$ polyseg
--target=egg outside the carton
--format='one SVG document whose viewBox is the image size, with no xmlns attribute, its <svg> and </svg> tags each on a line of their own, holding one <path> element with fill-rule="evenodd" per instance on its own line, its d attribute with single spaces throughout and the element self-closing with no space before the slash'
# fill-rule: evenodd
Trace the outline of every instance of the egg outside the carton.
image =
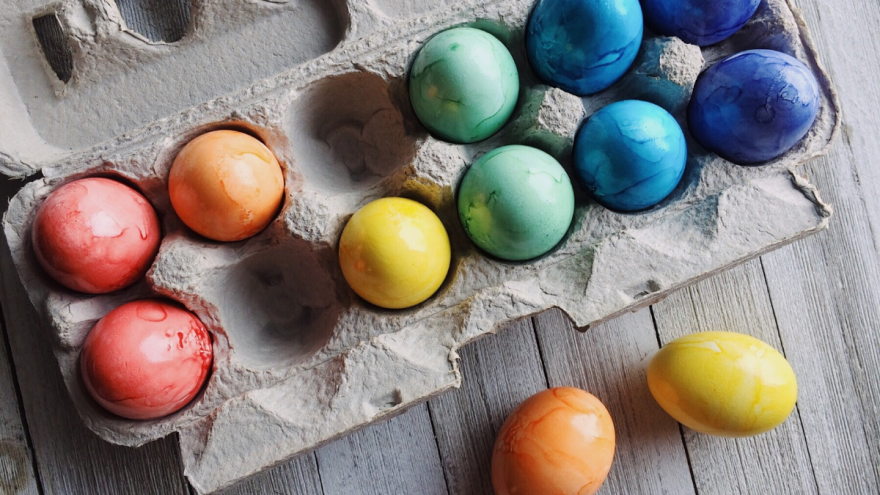
<svg viewBox="0 0 880 495">
<path fill-rule="evenodd" d="M 92 329 L 84 342 L 80 357 L 80 371 L 85 387 L 98 404 L 113 414 L 130 419 L 141 420 L 157 419 L 173 413 L 186 406 L 199 392 L 207 379 L 213 357 L 212 342 L 206 328 L 196 316 L 176 304 L 155 300 L 141 300 L 124 304 L 104 316 Z"/>
<path fill-rule="evenodd" d="M 794 409 L 797 399 L 797 381 L 793 369 L 784 357 L 769 345 L 751 336 L 728 332 L 704 332 L 678 338 L 663 347 L 652 359 L 647 374 L 649 389 L 661 407 L 675 419 L 691 429 L 707 434 L 726 437 L 745 437 L 764 433 L 778 426 L 785 421 Z"/>
<path fill-rule="evenodd" d="M 593 495 L 599 490 L 610 472 L 615 452 L 616 439 L 613 422 L 605 406 L 593 395 L 577 388 L 559 387 L 539 392 L 525 401 L 510 414 L 499 432 L 494 446 L 491 467 L 492 484 L 496 495 Z"/>
<path fill-rule="evenodd" d="M 277 214 L 283 201 L 284 179 L 280 164 L 272 152 L 259 140 L 245 133 L 229 130 L 219 130 L 204 134 L 191 141 L 179 152 L 172 165 L 168 180 L 168 189 L 173 208 L 182 221 L 195 232 L 210 239 L 223 242 L 239 241 L 253 236 L 265 229 Z"/>
<path fill-rule="evenodd" d="M 157 254 L 161 239 L 161 231 L 156 213 L 148 201 L 139 193 L 130 187 L 108 178 L 84 178 L 62 185 L 46 198 L 37 211 L 31 234 L 35 254 L 39 263 L 52 278 L 70 289 L 91 294 L 103 294 L 128 287 L 144 276 Z"/>
<path fill-rule="evenodd" d="M 446 279 L 451 263 L 451 247 L 448 235 L 440 219 L 427 207 L 415 201 L 402 198 L 383 198 L 369 203 L 352 216 L 344 228 L 339 244 L 339 260 L 343 275 L 351 288 L 366 301 L 386 309 L 403 309 L 422 303 L 434 294 Z"/>
</svg>

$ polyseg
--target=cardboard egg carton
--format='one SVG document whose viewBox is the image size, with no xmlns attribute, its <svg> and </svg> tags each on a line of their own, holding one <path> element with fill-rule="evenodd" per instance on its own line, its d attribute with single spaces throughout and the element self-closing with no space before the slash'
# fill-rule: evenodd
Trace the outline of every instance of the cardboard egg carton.
<svg viewBox="0 0 880 495">
<path fill-rule="evenodd" d="M 796 166 L 826 151 L 838 127 L 838 104 L 801 19 L 786 0 L 768 0 L 744 29 L 728 41 L 705 49 L 648 33 L 631 72 L 609 90 L 584 100 L 540 84 L 529 68 L 522 36 L 533 0 L 192 0 L 192 20 L 184 38 L 172 44 L 156 43 L 126 28 L 114 0 L 9 0 L 0 15 L 0 170 L 11 176 L 43 175 L 23 188 L 12 201 L 3 223 L 12 255 L 31 300 L 45 319 L 68 390 L 86 425 L 108 442 L 136 446 L 178 432 L 186 475 L 198 492 L 211 492 L 459 385 L 458 348 L 515 320 L 558 306 L 581 328 L 642 307 L 679 288 L 826 227 L 832 212 Z M 572 139 L 581 121 L 610 102 L 636 97 L 667 107 L 681 123 L 695 81 L 702 68 L 730 54 L 750 48 L 771 48 L 792 54 L 812 68 L 823 90 L 819 117 L 806 139 L 780 159 L 761 167 L 737 167 L 689 142 L 690 154 L 682 185 L 660 206 L 638 214 L 618 214 L 602 208 L 578 191 L 578 206 L 570 233 L 555 251 L 531 263 L 506 263 L 484 257 L 470 242 L 459 224 L 454 199 L 456 185 L 469 164 L 486 151 L 507 144 L 530 144 L 551 153 L 569 168 Z M 125 302 L 156 295 L 179 301 L 197 314 L 214 335 L 214 370 L 204 391 L 181 412 L 155 421 L 134 422 L 105 413 L 87 394 L 78 374 L 78 351 L 96 320 Z M 145 280 L 121 292 L 94 297 L 65 290 L 38 267 L 30 241 L 31 225 L 39 203 L 63 182 L 94 175 L 116 176 L 141 190 L 161 215 L 164 237 L 160 251 Z M 431 138 L 412 113 L 406 87 L 408 65 L 421 45 L 434 33 L 461 24 L 491 31 L 511 49 L 521 74 L 522 95 L 510 123 L 486 142 L 461 147 Z M 176 153 L 196 135 L 220 128 L 242 129 L 261 138 L 276 154 L 284 168 L 287 193 L 283 210 L 267 230 L 247 241 L 225 244 L 208 241 L 184 227 L 170 206 L 165 181 Z M 362 301 L 348 287 L 338 266 L 336 246 L 345 222 L 360 207 L 383 196 L 405 196 L 425 203 L 443 219 L 451 238 L 454 260 L 447 280 L 436 295 L 420 306 L 402 311 L 381 310 Z M 73 64 L 69 83 L 60 80 L 41 52 L 31 19 L 48 14 L 57 18 Z"/>
</svg>

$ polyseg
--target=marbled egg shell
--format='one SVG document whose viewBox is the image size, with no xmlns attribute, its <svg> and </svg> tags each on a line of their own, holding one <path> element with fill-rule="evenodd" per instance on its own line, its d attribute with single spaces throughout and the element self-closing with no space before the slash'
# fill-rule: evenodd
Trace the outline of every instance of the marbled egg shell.
<svg viewBox="0 0 880 495">
<path fill-rule="evenodd" d="M 343 275 L 350 286 L 359 296 L 373 304 L 388 309 L 401 309 L 420 304 L 436 292 L 446 278 L 451 262 L 451 245 L 446 231 L 440 219 L 427 207 L 417 202 L 402 198 L 383 198 L 370 203 L 354 214 L 345 227 L 340 240 L 339 259 Z"/>
<path fill-rule="evenodd" d="M 682 178 L 687 159 L 687 146 L 683 132 L 673 117 L 659 106 L 643 101 L 629 100 L 611 104 L 593 115 L 582 127 L 576 137 L 574 149 L 575 174 L 581 185 L 596 201 L 612 210 L 627 212 L 638 211 L 652 207 L 668 196 L 676 187 Z"/>
<path fill-rule="evenodd" d="M 210 239 L 227 242 L 243 240 L 259 233 L 274 219 L 282 204 L 284 192 L 284 181 L 282 169 L 274 154 L 259 140 L 247 134 L 231 130 L 218 130 L 201 135 L 190 142 L 181 150 L 173 162 L 168 181 L 169 194 L 174 210 L 185 224 L 197 233 Z"/>
<path fill-rule="evenodd" d="M 750 336 L 728 332 L 704 332 L 679 338 L 664 346 L 653 358 L 648 369 L 648 383 L 651 393 L 663 409 L 682 424 L 702 433 L 727 437 L 740 437 L 756 435 L 772 429 L 784 422 L 794 408 L 797 398 L 797 382 L 793 369 L 783 356 L 767 344 Z"/>
<path fill-rule="evenodd" d="M 158 300 L 142 300 L 128 303 L 110 312 L 97 323 L 85 340 L 80 359 L 80 368 L 84 384 L 91 395 L 100 405 L 109 411 L 125 418 L 143 420 L 160 418 L 175 412 L 187 405 L 200 391 L 208 376 L 213 356 L 211 339 L 204 325 L 191 313 L 178 305 Z"/>
<path fill-rule="evenodd" d="M 643 16 L 638 0 L 539 0 L 531 14 L 526 31 L 526 48 L 531 65 L 541 80 L 546 83 L 577 95 L 589 95 L 606 89 L 620 78 L 632 64 L 638 52 L 643 36 Z"/>
<path fill-rule="evenodd" d="M 74 181 L 59 187 L 41 205 L 36 215 L 32 232 L 32 240 L 37 260 L 51 277 L 70 289 L 91 294 L 107 293 L 127 287 L 143 277 L 158 252 L 161 239 L 161 231 L 156 213 L 150 203 L 139 193 L 130 187 L 107 178 L 87 178 Z"/>
<path fill-rule="evenodd" d="M 614 424 L 605 406 L 594 396 L 580 389 L 561 387 L 540 392 L 529 398 L 510 414 L 498 434 L 492 456 L 492 484 L 496 495 L 592 495 L 600 489 L 612 467 L 616 442 Z"/>
<path fill-rule="evenodd" d="M 505 46 L 491 34 L 477 29 L 461 27 L 441 32 L 432 38 L 421 48 L 412 65 L 409 84 L 410 98 L 416 115 L 426 128 L 439 138 L 455 143 L 472 143 L 486 139 L 500 130 L 511 116 L 519 96 L 519 76 L 514 60 Z"/>
<path fill-rule="evenodd" d="M 667 36 L 675 36 L 688 43 L 704 46 L 711 45 L 728 38 L 741 29 L 756 12 L 762 0 L 642 0 L 642 7 L 646 23 L 655 33 Z"/>
<path fill-rule="evenodd" d="M 698 79 L 688 111 L 688 120 L 691 133 L 703 147 L 734 163 L 745 165 L 757 164 L 777 158 L 792 148 L 806 136 L 818 115 L 820 99 L 820 89 L 816 78 L 805 64 L 787 54 L 770 50 L 749 50 L 726 58 L 703 73 Z"/>
<path fill-rule="evenodd" d="M 476 245 L 493 256 L 506 260 L 518 261 L 527 260 L 543 255 L 557 245 L 567 232 L 572 221 L 575 203 L 573 190 L 569 177 L 561 165 L 547 153 L 527 146 L 514 145 L 499 148 L 487 153 L 468 169 L 460 187 L 458 197 L 458 208 L 460 220 L 467 234 Z"/>
</svg>

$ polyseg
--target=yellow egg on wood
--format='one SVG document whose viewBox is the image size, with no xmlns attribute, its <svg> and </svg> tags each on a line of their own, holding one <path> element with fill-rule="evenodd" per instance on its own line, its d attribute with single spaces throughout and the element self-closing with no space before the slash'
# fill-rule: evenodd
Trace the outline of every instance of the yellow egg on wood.
<svg viewBox="0 0 880 495">
<path fill-rule="evenodd" d="M 679 338 L 664 346 L 654 357 L 648 368 L 648 383 L 650 391 L 661 407 L 674 418 L 686 426 L 702 433 L 727 437 L 742 437 L 756 435 L 770 430 L 784 422 L 794 409 L 797 398 L 797 382 L 793 369 L 785 358 L 769 345 L 751 336 L 728 332 L 703 332 Z"/>
</svg>

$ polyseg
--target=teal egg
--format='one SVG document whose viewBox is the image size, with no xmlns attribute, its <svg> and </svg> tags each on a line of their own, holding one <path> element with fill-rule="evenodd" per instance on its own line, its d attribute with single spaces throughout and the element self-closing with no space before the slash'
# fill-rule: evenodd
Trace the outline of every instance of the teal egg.
<svg viewBox="0 0 880 495">
<path fill-rule="evenodd" d="M 575 202 L 572 184 L 563 167 L 547 153 L 527 146 L 514 145 L 498 148 L 486 154 L 470 167 L 463 178 L 458 195 L 459 218 L 467 234 L 478 247 L 493 256 L 507 261 L 523 261 L 538 257 L 553 249 L 565 236 L 573 219 Z"/>
<path fill-rule="evenodd" d="M 498 39 L 486 32 L 471 28 L 455 28 L 440 33 L 432 38 L 423 46 L 414 60 L 410 74 L 409 87 L 411 102 L 417 117 L 429 131 L 439 138 L 450 142 L 464 144 L 484 140 L 499 131 L 509 119 L 517 102 L 519 91 L 519 80 L 517 68 L 509 51 Z"/>
</svg>

